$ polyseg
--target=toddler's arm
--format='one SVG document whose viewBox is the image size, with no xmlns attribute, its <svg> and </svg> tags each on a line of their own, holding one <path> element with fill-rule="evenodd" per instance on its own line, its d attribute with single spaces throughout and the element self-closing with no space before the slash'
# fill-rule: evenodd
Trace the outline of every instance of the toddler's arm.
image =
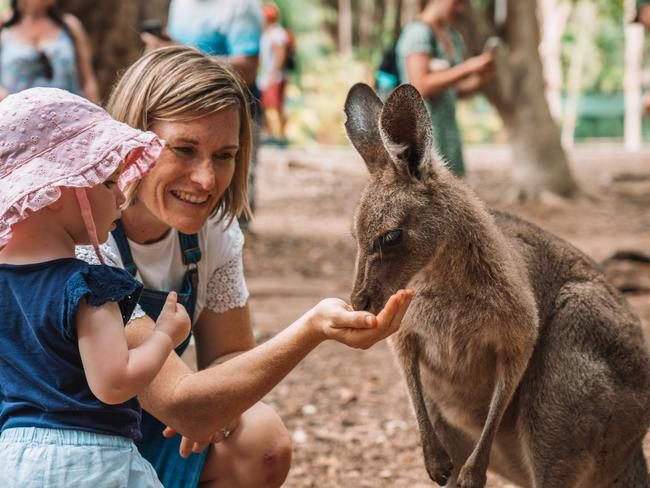
<svg viewBox="0 0 650 488">
<path fill-rule="evenodd" d="M 76 317 L 76 328 L 80 353 L 86 377 L 91 390 L 100 401 L 109 404 L 123 403 L 137 395 L 150 383 L 160 370 L 171 351 L 187 337 L 190 327 L 190 320 L 183 306 L 177 303 L 177 296 L 175 292 L 170 292 L 153 333 L 139 346 L 129 351 L 119 307 L 114 301 L 99 307 L 93 307 L 84 300 L 80 302 Z"/>
</svg>

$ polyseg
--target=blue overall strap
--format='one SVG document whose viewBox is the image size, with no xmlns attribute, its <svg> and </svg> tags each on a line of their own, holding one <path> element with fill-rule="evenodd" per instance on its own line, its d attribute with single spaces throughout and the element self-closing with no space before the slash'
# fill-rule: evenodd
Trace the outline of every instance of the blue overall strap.
<svg viewBox="0 0 650 488">
<path fill-rule="evenodd" d="M 116 228 L 111 233 L 116 242 L 125 270 L 135 277 L 137 273 L 137 268 L 134 262 L 125 232 L 121 219 L 116 221 Z"/>
<path fill-rule="evenodd" d="M 179 450 L 182 437 L 178 435 L 166 439 L 161 434 L 165 427 L 161 422 L 143 410 L 142 416 L 141 427 L 143 437 L 136 444 L 142 456 L 150 462 L 156 471 L 160 480 L 166 488 L 194 488 L 199 485 L 200 477 L 209 450 L 207 449 L 200 453 L 193 453 L 187 458 L 180 457 Z M 178 233 L 184 262 L 188 266 L 179 295 L 186 299 L 184 304 L 189 315 L 193 318 L 198 290 L 198 274 L 197 263 L 202 258 L 197 235 L 189 235 Z M 180 356 L 188 345 L 191 335 L 176 349 L 176 353 Z M 159 291 L 156 302 L 159 307 L 164 300 Z"/>
<path fill-rule="evenodd" d="M 198 263 L 202 256 L 200 248 L 197 234 L 188 235 L 183 233 L 179 232 L 179 237 L 181 248 L 183 255 L 183 261 L 186 265 Z"/>
<path fill-rule="evenodd" d="M 189 295 L 186 303 L 184 304 L 189 314 L 193 319 L 198 292 L 198 271 L 197 264 L 202 257 L 197 234 L 188 235 L 179 232 L 179 237 L 184 263 L 189 266 L 184 278 L 184 291 L 189 291 Z M 187 345 L 183 343 L 179 348 L 185 346 Z"/>
</svg>

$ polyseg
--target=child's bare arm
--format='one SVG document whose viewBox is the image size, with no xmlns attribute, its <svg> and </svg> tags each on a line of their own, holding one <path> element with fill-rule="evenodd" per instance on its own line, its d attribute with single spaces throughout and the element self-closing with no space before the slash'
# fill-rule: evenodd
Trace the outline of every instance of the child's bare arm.
<svg viewBox="0 0 650 488">
<path fill-rule="evenodd" d="M 182 305 L 176 303 L 176 295 L 173 291 L 168 297 L 156 327 L 151 335 L 139 346 L 129 351 L 121 315 L 117 303 L 111 302 L 99 307 L 90 306 L 84 299 L 80 302 L 76 317 L 76 325 L 79 348 L 85 373 L 90 389 L 99 400 L 108 404 L 122 403 L 134 397 L 148 385 L 158 373 L 173 348 L 185 338 L 189 332 L 189 318 Z"/>
</svg>

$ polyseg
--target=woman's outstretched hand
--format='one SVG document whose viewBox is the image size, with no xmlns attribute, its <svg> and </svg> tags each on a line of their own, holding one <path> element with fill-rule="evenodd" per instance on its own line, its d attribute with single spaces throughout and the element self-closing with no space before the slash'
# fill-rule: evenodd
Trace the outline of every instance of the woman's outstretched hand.
<svg viewBox="0 0 650 488">
<path fill-rule="evenodd" d="M 362 311 L 354 311 L 351 306 L 342 300 L 333 298 L 323 300 L 309 312 L 311 315 L 310 320 L 317 330 L 324 334 L 326 338 L 335 340 L 353 348 L 366 349 L 397 331 L 412 299 L 414 293 L 410 290 L 400 290 L 389 298 L 382 311 L 377 315 Z"/>
</svg>

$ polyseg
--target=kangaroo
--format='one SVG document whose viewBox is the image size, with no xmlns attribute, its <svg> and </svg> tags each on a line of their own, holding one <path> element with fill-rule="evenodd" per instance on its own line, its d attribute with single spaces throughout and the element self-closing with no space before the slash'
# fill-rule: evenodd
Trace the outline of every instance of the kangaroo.
<svg viewBox="0 0 650 488">
<path fill-rule="evenodd" d="M 449 173 L 435 153 L 431 121 L 419 92 L 409 84 L 396 88 L 383 104 L 368 85 L 357 84 L 349 91 L 345 105 L 346 133 L 371 173 L 355 212 L 353 233 L 358 246 L 351 303 L 355 309 L 377 312 L 393 292 L 411 287 L 416 293 L 400 329 L 389 341 L 404 376 L 420 432 L 426 470 L 434 483 L 465 488 L 484 487 L 488 467 L 523 487 L 544 488 L 597 487 L 648 488 L 650 481 L 641 443 L 650 423 L 650 360 L 638 318 L 592 260 L 565 241 L 513 215 L 488 209 L 464 183 Z"/>
</svg>

